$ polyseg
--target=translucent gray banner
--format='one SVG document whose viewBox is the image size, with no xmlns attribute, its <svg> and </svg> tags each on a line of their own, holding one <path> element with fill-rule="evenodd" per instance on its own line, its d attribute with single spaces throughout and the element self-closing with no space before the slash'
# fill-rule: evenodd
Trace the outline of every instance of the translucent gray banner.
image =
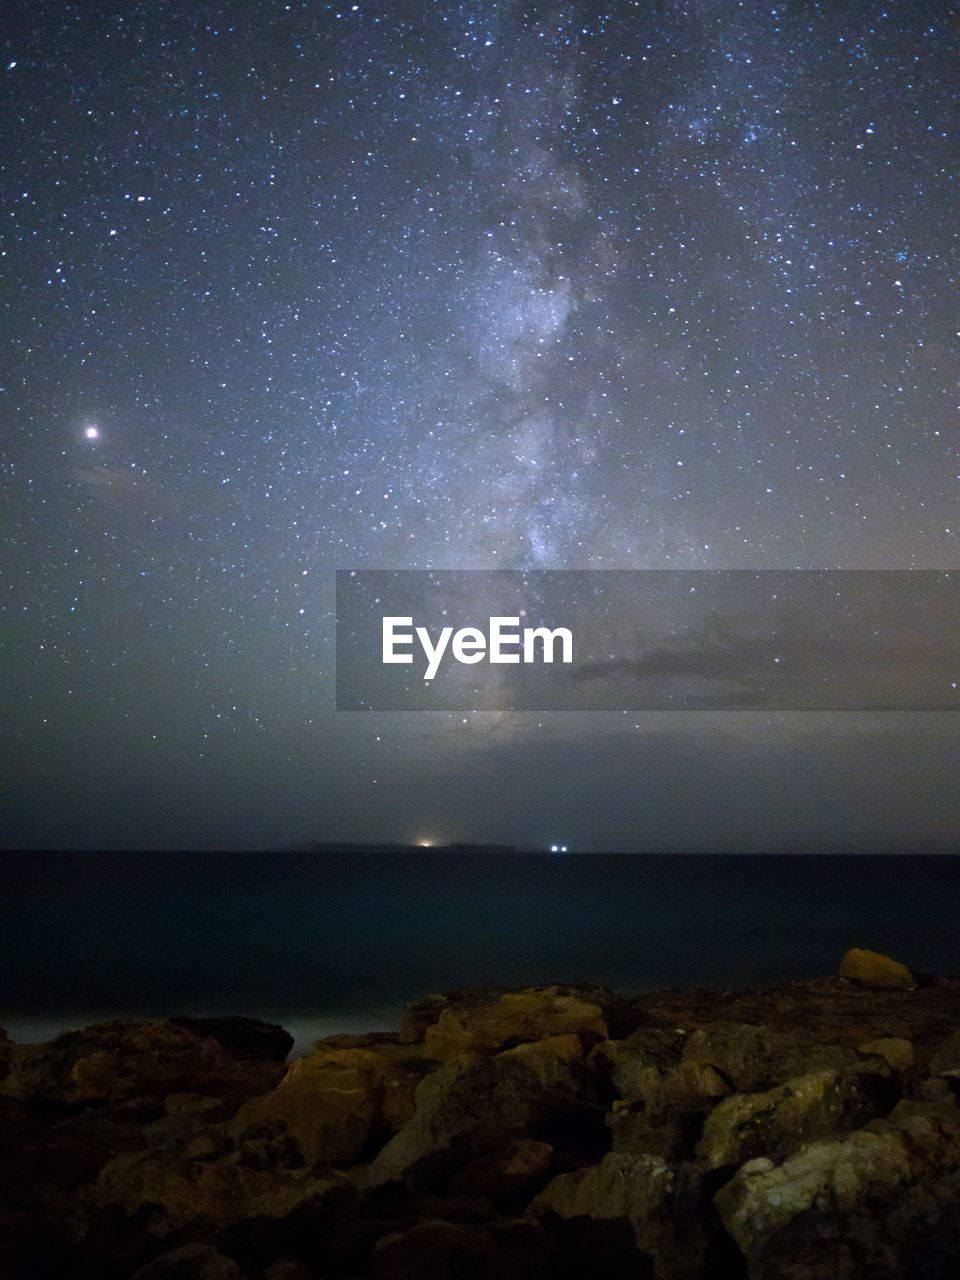
<svg viewBox="0 0 960 1280">
<path fill-rule="evenodd" d="M 947 571 L 558 571 L 444 571 L 344 570 L 337 572 L 336 701 L 338 709 L 383 711 L 840 710 L 960 710 L 960 574 Z"/>
</svg>

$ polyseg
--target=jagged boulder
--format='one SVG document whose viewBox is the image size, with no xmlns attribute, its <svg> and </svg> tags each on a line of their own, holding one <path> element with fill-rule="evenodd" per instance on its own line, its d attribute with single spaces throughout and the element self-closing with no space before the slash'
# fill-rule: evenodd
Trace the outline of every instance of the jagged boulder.
<svg viewBox="0 0 960 1280">
<path fill-rule="evenodd" d="M 426 1276 L 433 1280 L 488 1280 L 497 1270 L 497 1249 L 490 1231 L 484 1227 L 437 1220 L 421 1223 L 402 1231 L 385 1236 L 377 1244 L 373 1253 L 371 1271 L 372 1280 L 423 1280 Z"/>
<path fill-rule="evenodd" d="M 762 1155 L 780 1161 L 807 1142 L 850 1130 L 866 1123 L 877 1115 L 878 1080 L 889 1080 L 892 1073 L 887 1063 L 875 1058 L 873 1067 L 816 1072 L 791 1079 L 784 1084 L 760 1093 L 736 1094 L 720 1101 L 707 1117 L 697 1152 L 710 1168 L 738 1165 Z"/>
<path fill-rule="evenodd" d="M 709 1065 L 727 1080 L 731 1089 L 753 1091 L 768 1088 L 796 1076 L 822 1070 L 835 1070 L 855 1060 L 857 1056 L 852 1047 L 820 1043 L 809 1035 L 751 1023 L 717 1022 L 695 1030 L 685 1039 L 683 1062 Z"/>
<path fill-rule="evenodd" d="M 839 976 L 868 988 L 899 990 L 912 990 L 917 984 L 911 971 L 899 962 L 884 954 L 859 948 L 854 948 L 847 951 L 840 962 Z"/>
<path fill-rule="evenodd" d="M 192 1242 L 159 1257 L 136 1271 L 132 1280 L 244 1280 L 244 1274 L 235 1261 L 226 1257 L 210 1245 Z"/>
<path fill-rule="evenodd" d="M 143 1115 L 127 1106 L 77 1112 L 46 1126 L 34 1140 L 25 1144 L 20 1153 L 21 1166 L 40 1182 L 65 1190 L 71 1190 L 95 1179 L 103 1166 L 119 1154 L 143 1150 L 147 1144 L 144 1132 Z"/>
<path fill-rule="evenodd" d="M 645 1154 L 673 1160 L 689 1158 L 706 1116 L 717 1103 L 731 1093 L 731 1085 L 714 1067 L 702 1062 L 683 1061 L 666 1070 L 650 1067 L 632 1071 L 631 1080 L 634 1097 L 615 1101 L 609 1119 L 615 1151 L 633 1154 Z"/>
<path fill-rule="evenodd" d="M 281 1073 L 281 1067 L 271 1062 L 237 1062 L 226 1054 L 215 1038 L 203 1037 L 173 1023 L 119 1020 L 60 1035 L 50 1043 L 16 1047 L 6 1076 L 0 1082 L 0 1095 L 22 1101 L 69 1107 L 187 1091 L 220 1096 L 231 1092 L 251 1096 L 271 1088 Z"/>
<path fill-rule="evenodd" d="M 542 990 L 529 990 L 504 994 L 492 1000 L 470 1007 L 447 1006 L 441 1010 L 437 1019 L 424 1033 L 424 1052 L 426 1057 L 443 1062 L 463 1054 L 494 1053 L 517 1044 L 572 1033 L 590 1036 L 594 1041 L 607 1038 L 607 1028 L 601 1008 L 574 995 L 564 994 L 556 987 Z"/>
<path fill-rule="evenodd" d="M 388 1142 L 361 1177 L 369 1187 L 405 1177 L 426 1161 L 443 1165 L 446 1156 L 454 1166 L 482 1153 L 503 1148 L 519 1137 L 545 1137 L 563 1131 L 568 1122 L 575 1129 L 584 1112 L 602 1119 L 599 1109 L 581 1096 L 588 1078 L 577 1037 L 560 1036 L 493 1055 L 458 1056 L 423 1078 L 416 1090 L 416 1110 L 405 1126 Z"/>
<path fill-rule="evenodd" d="M 363 1049 L 318 1051 L 294 1062 L 275 1089 L 249 1101 L 239 1110 L 230 1125 L 230 1133 L 237 1142 L 251 1146 L 262 1143 L 269 1163 L 269 1150 L 277 1144 L 297 1151 L 303 1165 L 344 1167 L 361 1159 L 373 1139 L 385 1132 L 384 1093 L 389 1064 L 381 1054 Z"/>
<path fill-rule="evenodd" d="M 354 1201 L 356 1191 L 345 1176 L 335 1172 L 319 1177 L 306 1168 L 277 1165 L 265 1170 L 249 1163 L 242 1148 L 235 1149 L 226 1134 L 215 1131 L 200 1133 L 191 1139 L 118 1156 L 106 1164 L 84 1197 L 91 1210 L 120 1210 L 128 1218 L 141 1217 L 149 1234 L 166 1238 L 186 1226 L 230 1224 L 247 1219 L 285 1219 L 305 1206 L 322 1205 L 331 1217 Z"/>
<path fill-rule="evenodd" d="M 701 1176 L 692 1165 L 673 1166 L 654 1156 L 609 1152 L 598 1165 L 554 1178 L 533 1202 L 528 1213 L 549 1225 L 557 1220 L 576 1225 L 587 1235 L 594 1224 L 620 1222 L 628 1225 L 635 1258 L 625 1256 L 618 1260 L 621 1267 L 633 1261 L 638 1275 L 649 1274 L 656 1280 L 701 1280 L 708 1243 L 698 1206 L 701 1196 Z M 569 1238 L 570 1226 L 562 1238 Z"/>
<path fill-rule="evenodd" d="M 597 1045 L 591 1054 L 591 1061 L 609 1084 L 613 1096 L 629 1101 L 642 1099 L 648 1090 L 651 1069 L 664 1072 L 677 1065 L 682 1055 L 686 1034 L 682 1030 L 664 1027 L 639 1028 L 624 1040 L 606 1040 Z"/>
<path fill-rule="evenodd" d="M 470 1161 L 455 1174 L 448 1187 L 450 1193 L 484 1198 L 497 1207 L 524 1205 L 547 1181 L 553 1161 L 554 1149 L 550 1144 L 535 1139 L 519 1138 L 500 1150 L 489 1152 Z"/>
<path fill-rule="evenodd" d="M 879 1057 L 888 1063 L 892 1070 L 901 1076 L 908 1076 L 915 1068 L 915 1054 L 913 1045 L 910 1040 L 902 1037 L 884 1037 L 862 1043 L 857 1046 L 857 1052 L 868 1058 Z"/>
<path fill-rule="evenodd" d="M 14 1054 L 15 1047 L 7 1032 L 0 1027 L 0 1080 L 6 1074 L 11 1060 Z"/>
<path fill-rule="evenodd" d="M 282 1063 L 286 1060 L 294 1043 L 294 1037 L 281 1026 L 265 1022 L 255 1018 L 236 1016 L 203 1018 L 183 1016 L 170 1019 L 172 1024 L 183 1028 L 201 1037 L 214 1039 L 228 1056 L 239 1061 L 258 1060 Z"/>
<path fill-rule="evenodd" d="M 928 1066 L 929 1073 L 934 1076 L 945 1076 L 952 1073 L 960 1075 L 960 1028 L 951 1033 L 931 1057 Z"/>
<path fill-rule="evenodd" d="M 750 1280 L 901 1280 L 907 1276 L 946 1277 L 960 1261 L 960 1236 L 956 1208 L 960 1177 L 960 1110 L 952 1104 L 901 1102 L 887 1119 L 873 1121 L 853 1134 L 809 1143 L 779 1165 L 764 1157 L 747 1162 L 717 1194 L 714 1202 L 725 1227 L 746 1259 Z"/>
</svg>

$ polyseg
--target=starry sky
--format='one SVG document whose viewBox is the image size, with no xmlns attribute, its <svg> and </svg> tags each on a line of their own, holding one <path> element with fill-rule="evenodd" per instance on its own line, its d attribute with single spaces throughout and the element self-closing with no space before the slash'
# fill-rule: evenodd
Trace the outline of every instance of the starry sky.
<svg viewBox="0 0 960 1280">
<path fill-rule="evenodd" d="M 957 33 L 947 6 L 932 2 L 661 0 L 616 4 L 425 0 L 416 3 L 14 2 L 0 41 L 2 324 L 0 339 L 2 842 L 6 847 L 277 848 L 309 840 L 483 840 L 615 850 L 957 849 L 960 740 L 952 713 L 369 714 L 334 711 L 334 571 L 339 568 L 960 568 L 956 314 Z"/>
</svg>

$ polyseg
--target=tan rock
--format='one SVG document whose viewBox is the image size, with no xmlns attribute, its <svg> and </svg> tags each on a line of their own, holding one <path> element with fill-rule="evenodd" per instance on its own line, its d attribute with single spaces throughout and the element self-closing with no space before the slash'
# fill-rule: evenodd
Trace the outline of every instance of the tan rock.
<svg viewBox="0 0 960 1280">
<path fill-rule="evenodd" d="M 713 1200 L 723 1223 L 746 1259 L 750 1280 L 781 1280 L 786 1274 L 799 1280 L 872 1280 L 941 1273 L 945 1248 L 955 1236 L 956 1198 L 960 1185 L 960 1111 L 953 1105 L 901 1102 L 886 1120 L 877 1120 L 847 1136 L 809 1143 L 779 1166 L 768 1159 L 749 1160 Z"/>
<path fill-rule="evenodd" d="M 493 1055 L 458 1056 L 424 1077 L 416 1088 L 416 1111 L 406 1125 L 389 1141 L 369 1167 L 356 1173 L 363 1185 L 374 1186 L 404 1177 L 424 1161 L 447 1152 L 459 1154 L 460 1160 L 503 1148 L 519 1137 L 538 1137 L 545 1119 L 562 1130 L 566 1111 L 577 1116 L 578 1110 L 597 1111 L 581 1098 L 585 1086 L 582 1061 L 573 1052 L 580 1049 L 578 1037 L 560 1036 Z"/>
<path fill-rule="evenodd" d="M 547 1143 L 531 1139 L 520 1138 L 501 1150 L 490 1152 L 471 1161 L 456 1174 L 449 1184 L 449 1190 L 456 1194 L 482 1197 L 496 1204 L 523 1202 L 545 1181 L 551 1166 L 554 1149 Z"/>
<path fill-rule="evenodd" d="M 908 1039 L 897 1037 L 886 1037 L 865 1042 L 857 1046 L 857 1052 L 869 1057 L 878 1057 L 884 1060 L 899 1074 L 908 1074 L 915 1066 L 915 1057 L 913 1045 Z"/>
<path fill-rule="evenodd" d="M 808 1034 L 748 1023 L 718 1022 L 695 1030 L 685 1040 L 683 1062 L 710 1064 L 736 1090 L 753 1092 L 779 1084 L 793 1077 L 821 1070 L 837 1069 L 857 1058 L 854 1052 L 834 1044 L 820 1044 Z"/>
<path fill-rule="evenodd" d="M 858 1077 L 850 1072 L 823 1071 L 797 1077 L 773 1089 L 759 1093 L 734 1095 L 720 1102 L 707 1116 L 697 1153 L 711 1168 L 734 1165 L 762 1156 L 782 1160 L 806 1142 L 852 1129 L 876 1116 L 876 1107 L 861 1086 Z"/>
<path fill-rule="evenodd" d="M 132 1280 L 243 1280 L 243 1274 L 237 1263 L 226 1257 L 209 1245 L 196 1243 L 185 1245 L 162 1256 L 138 1270 Z"/>
<path fill-rule="evenodd" d="M 277 1168 L 264 1171 L 245 1164 L 242 1155 L 229 1155 L 222 1144 L 219 1155 L 192 1153 L 177 1143 L 170 1146 L 121 1155 L 108 1163 L 85 1194 L 90 1203 L 101 1208 L 119 1208 L 129 1217 L 152 1205 L 153 1233 L 164 1236 L 196 1222 L 226 1224 L 247 1217 L 284 1218 L 298 1208 L 326 1197 L 332 1205 L 341 1206 L 353 1199 L 353 1188 L 343 1175 L 335 1174 L 319 1179 L 306 1169 Z"/>
<path fill-rule="evenodd" d="M 960 1028 L 950 1033 L 946 1039 L 931 1057 L 928 1068 L 931 1075 L 942 1076 L 960 1072 Z"/>
<path fill-rule="evenodd" d="M 657 1027 L 638 1030 L 625 1040 L 609 1040 L 601 1042 L 591 1051 L 591 1057 L 598 1069 L 608 1077 L 615 1094 L 622 1099 L 633 1100 L 641 1097 L 646 1087 L 650 1067 L 664 1072 L 679 1062 L 686 1038 L 683 1032 L 675 1029 Z"/>
<path fill-rule="evenodd" d="M 275 1089 L 244 1104 L 228 1127 L 231 1135 L 240 1142 L 279 1131 L 295 1144 L 307 1166 L 346 1166 L 360 1159 L 373 1136 L 384 1128 L 384 1085 L 388 1064 L 382 1056 L 367 1049 L 324 1050 L 295 1061 Z"/>
<path fill-rule="evenodd" d="M 699 1132 L 704 1117 L 718 1101 L 731 1093 L 731 1086 L 711 1065 L 698 1062 L 682 1062 L 667 1071 L 652 1067 L 633 1070 L 631 1077 L 632 1098 L 615 1100 L 609 1119 L 614 1150 L 623 1153 L 652 1155 L 672 1161 L 691 1157 L 691 1135 Z"/>
<path fill-rule="evenodd" d="M 598 1165 L 554 1178 L 530 1206 L 529 1215 L 548 1222 L 552 1216 L 562 1219 L 624 1220 L 631 1227 L 638 1252 L 647 1255 L 652 1262 L 654 1280 L 700 1280 L 703 1272 L 706 1239 L 696 1208 L 700 1191 L 699 1174 L 690 1166 L 675 1167 L 654 1156 L 608 1153 Z"/>
<path fill-rule="evenodd" d="M 489 1230 L 478 1226 L 440 1221 L 427 1221 L 406 1230 L 390 1234 L 378 1241 L 373 1254 L 370 1273 L 373 1280 L 437 1280 L 479 1280 L 497 1274 L 498 1250 Z"/>
<path fill-rule="evenodd" d="M 916 986 L 911 971 L 899 962 L 884 954 L 862 949 L 854 948 L 846 952 L 841 961 L 839 969 L 839 976 L 863 986 L 882 989 L 911 990 Z"/>
<path fill-rule="evenodd" d="M 270 1088 L 283 1072 L 281 1065 L 269 1061 L 237 1062 L 211 1037 L 205 1038 L 172 1023 L 121 1020 L 62 1034 L 50 1043 L 16 1047 L 6 1077 L 0 1080 L 0 1096 L 47 1105 L 73 1106 L 186 1091 L 220 1096 L 231 1091 L 249 1096 Z"/>
<path fill-rule="evenodd" d="M 573 1033 L 590 1035 L 595 1039 L 606 1039 L 607 1029 L 601 1008 L 575 996 L 562 994 L 555 988 L 508 993 L 475 1006 L 467 1007 L 450 1006 L 443 1008 L 434 1024 L 425 1030 L 425 1056 L 442 1061 L 467 1053 L 495 1053 L 518 1042 L 535 1041 L 546 1037 Z"/>
</svg>

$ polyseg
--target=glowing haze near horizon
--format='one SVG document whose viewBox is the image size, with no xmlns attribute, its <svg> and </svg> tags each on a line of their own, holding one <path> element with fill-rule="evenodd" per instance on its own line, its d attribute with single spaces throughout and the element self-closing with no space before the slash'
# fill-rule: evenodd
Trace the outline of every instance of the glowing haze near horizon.
<svg viewBox="0 0 960 1280">
<path fill-rule="evenodd" d="M 3 33 L 3 328 L 0 367 L 4 772 L 3 842 L 8 846 L 275 847 L 310 839 L 491 840 L 586 849 L 956 849 L 959 741 L 951 715 L 362 716 L 332 711 L 332 571 L 338 567 L 958 568 L 960 480 L 956 415 L 956 34 L 940 3 L 231 4 L 171 4 L 13 4 Z"/>
</svg>

